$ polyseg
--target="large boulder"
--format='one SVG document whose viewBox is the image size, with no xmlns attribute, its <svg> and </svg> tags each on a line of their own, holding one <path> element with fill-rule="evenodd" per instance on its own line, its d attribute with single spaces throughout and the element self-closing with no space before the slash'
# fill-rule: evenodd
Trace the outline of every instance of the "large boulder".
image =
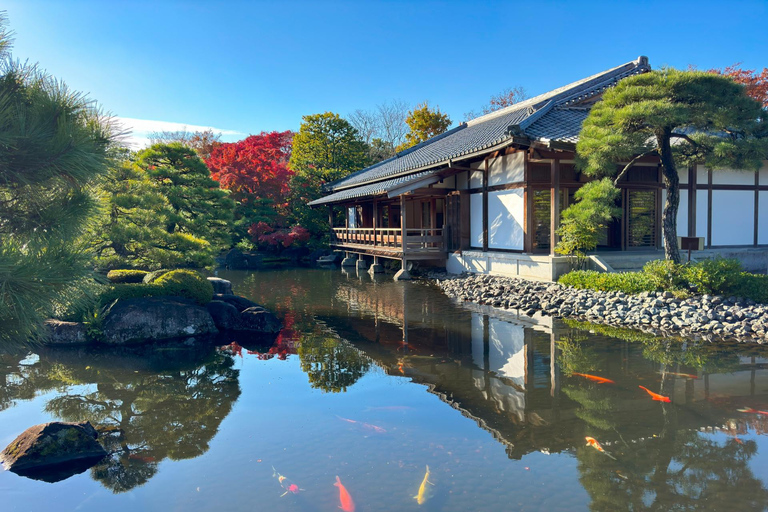
<svg viewBox="0 0 768 512">
<path fill-rule="evenodd" d="M 237 249 L 232 249 L 224 256 L 224 263 L 226 268 L 233 269 L 247 270 L 250 269 L 257 269 L 261 267 L 262 256 L 258 254 L 243 253 Z"/>
<path fill-rule="evenodd" d="M 237 330 L 240 324 L 240 311 L 233 305 L 220 300 L 214 300 L 209 302 L 206 307 L 212 318 L 217 328 L 221 331 Z"/>
<path fill-rule="evenodd" d="M 292 248 L 284 249 L 279 255 L 284 258 L 287 258 L 294 264 L 300 263 L 303 258 L 307 258 L 310 254 L 309 248 L 305 247 L 296 247 Z"/>
<path fill-rule="evenodd" d="M 230 304 L 236 308 L 238 312 L 241 312 L 248 308 L 253 307 L 261 307 L 260 305 L 246 298 L 230 294 L 214 294 L 213 301 L 221 301 Z"/>
<path fill-rule="evenodd" d="M 47 331 L 47 335 L 43 340 L 44 345 L 83 345 L 89 342 L 86 333 L 87 329 L 84 324 L 77 322 L 69 322 L 53 319 L 45 320 L 45 324 Z"/>
<path fill-rule="evenodd" d="M 233 294 L 232 286 L 231 282 L 227 280 L 221 278 L 215 277 L 208 277 L 207 279 L 213 286 L 214 294 Z"/>
<path fill-rule="evenodd" d="M 109 344 L 130 344 L 217 333 L 218 329 L 207 309 L 184 299 L 173 297 L 158 297 L 154 298 L 139 298 L 120 300 L 113 306 L 105 317 L 102 332 L 102 342 Z"/>
<path fill-rule="evenodd" d="M 83 471 L 97 462 L 108 454 L 96 440 L 99 435 L 89 422 L 75 423 L 51 422 L 30 427 L 9 444 L 0 455 L 5 468 L 20 474 L 47 481 L 57 481 Z"/>
<path fill-rule="evenodd" d="M 260 306 L 247 308 L 240 313 L 241 321 L 239 330 L 244 331 L 273 334 L 279 333 L 281 327 L 281 323 L 277 317 L 269 311 Z"/>
</svg>

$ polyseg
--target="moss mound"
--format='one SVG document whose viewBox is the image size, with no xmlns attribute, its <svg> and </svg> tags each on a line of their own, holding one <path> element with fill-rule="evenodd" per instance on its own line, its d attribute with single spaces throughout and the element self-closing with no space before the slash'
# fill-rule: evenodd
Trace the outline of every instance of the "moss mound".
<svg viewBox="0 0 768 512">
<path fill-rule="evenodd" d="M 142 283 L 144 278 L 149 272 L 141 270 L 125 269 L 118 270 L 112 270 L 107 273 L 107 279 L 112 283 Z"/>
<path fill-rule="evenodd" d="M 114 284 L 101 294 L 99 302 L 103 306 L 111 303 L 118 299 L 124 299 L 169 296 L 177 296 L 192 300 L 199 304 L 204 305 L 211 301 L 213 296 L 213 287 L 207 279 L 198 273 L 190 270 L 175 270 L 167 271 L 150 284 L 137 283 L 124 283 Z"/>
</svg>

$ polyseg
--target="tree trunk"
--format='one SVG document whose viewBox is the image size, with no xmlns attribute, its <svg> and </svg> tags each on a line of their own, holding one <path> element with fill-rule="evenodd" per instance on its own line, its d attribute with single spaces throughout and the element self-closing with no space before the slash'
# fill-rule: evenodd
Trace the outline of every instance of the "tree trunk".
<svg viewBox="0 0 768 512">
<path fill-rule="evenodd" d="M 662 228 L 665 258 L 679 264 L 681 259 L 677 241 L 677 235 L 676 224 L 680 198 L 679 185 L 679 177 L 672 153 L 670 141 L 670 130 L 664 130 L 656 135 L 660 150 L 661 166 L 664 183 L 667 189 L 667 194 L 662 213 Z"/>
</svg>

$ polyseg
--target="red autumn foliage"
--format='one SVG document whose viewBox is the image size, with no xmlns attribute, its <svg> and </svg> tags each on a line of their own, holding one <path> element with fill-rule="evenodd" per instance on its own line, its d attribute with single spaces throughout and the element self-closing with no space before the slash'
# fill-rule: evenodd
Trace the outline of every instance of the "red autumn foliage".
<svg viewBox="0 0 768 512">
<path fill-rule="evenodd" d="M 260 222 L 251 226 L 248 231 L 251 236 L 253 241 L 270 246 L 278 246 L 289 247 L 295 243 L 299 243 L 308 241 L 310 237 L 309 231 L 301 226 L 293 226 L 290 230 L 282 229 L 276 230 L 264 222 Z"/>
<path fill-rule="evenodd" d="M 740 62 L 722 69 L 712 69 L 708 71 L 730 77 L 735 81 L 746 86 L 746 91 L 749 96 L 761 102 L 764 108 L 768 108 L 768 67 L 759 72 L 755 69 L 749 70 L 740 68 Z"/>
<path fill-rule="evenodd" d="M 290 156 L 293 133 L 289 131 L 283 132 L 263 132 L 258 135 L 253 135 L 234 143 L 222 143 L 213 148 L 206 162 L 211 172 L 212 178 L 218 181 L 222 188 L 232 191 L 234 199 L 242 201 L 248 194 L 272 200 L 277 204 L 285 202 L 289 181 L 293 173 L 288 167 Z"/>
</svg>

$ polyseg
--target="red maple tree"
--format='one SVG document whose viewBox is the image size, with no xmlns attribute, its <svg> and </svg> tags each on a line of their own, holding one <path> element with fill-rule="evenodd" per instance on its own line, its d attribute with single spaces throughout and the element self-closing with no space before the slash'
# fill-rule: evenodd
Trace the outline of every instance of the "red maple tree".
<svg viewBox="0 0 768 512">
<path fill-rule="evenodd" d="M 211 176 L 220 183 L 221 187 L 231 191 L 233 199 L 245 202 L 249 196 L 257 196 L 281 204 L 285 202 L 289 181 L 293 173 L 288 167 L 290 156 L 293 133 L 289 131 L 281 132 L 274 132 L 263 132 L 258 135 L 253 135 L 234 143 L 222 143 L 213 148 L 206 162 L 211 172 Z"/>
</svg>

